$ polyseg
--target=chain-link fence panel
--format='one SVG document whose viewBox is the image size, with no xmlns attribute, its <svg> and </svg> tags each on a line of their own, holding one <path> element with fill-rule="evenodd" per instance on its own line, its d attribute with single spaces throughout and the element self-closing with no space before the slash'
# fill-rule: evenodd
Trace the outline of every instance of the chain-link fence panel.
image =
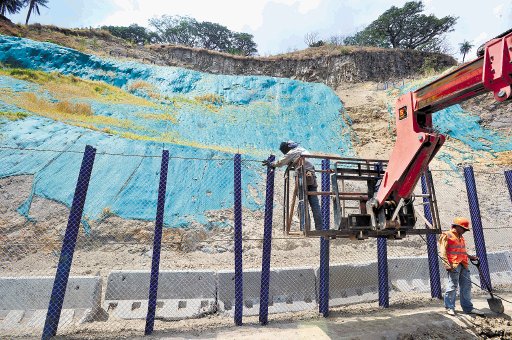
<svg viewBox="0 0 512 340">
<path fill-rule="evenodd" d="M 258 323 L 261 303 L 267 167 L 259 161 L 242 156 L 238 167 L 231 156 L 212 152 L 211 159 L 169 154 L 158 281 L 155 309 L 154 331 L 182 330 L 233 325 L 237 302 L 244 323 Z M 77 236 L 65 296 L 62 289 L 54 294 L 64 298 L 60 315 L 57 335 L 84 334 L 91 337 L 105 333 L 141 336 L 144 332 L 148 310 L 162 156 L 160 147 L 152 146 L 129 153 L 96 151 L 82 215 L 74 215 Z M 70 260 L 69 239 L 66 235 L 84 154 L 83 150 L 23 150 L 1 149 L 0 154 L 0 256 L 1 276 L 0 335 L 10 337 L 40 336 L 43 331 L 51 295 L 59 270 L 59 261 Z M 318 314 L 320 298 L 320 239 L 284 236 L 284 170 L 279 168 L 275 170 L 269 275 L 266 283 L 268 292 L 268 321 Z M 344 238 L 329 240 L 329 309 L 338 309 L 361 303 L 367 306 L 377 306 L 379 301 L 378 246 L 376 238 L 357 241 Z M 426 236 L 409 235 L 403 239 L 386 241 L 390 305 L 430 298 L 429 266 Z M 474 171 L 487 250 L 494 253 L 511 250 L 508 235 L 511 208 L 504 176 L 499 173 L 485 173 Z M 442 228 L 447 230 L 454 216 L 470 216 L 464 177 L 461 171 L 432 171 Z M 491 255 L 491 277 L 494 281 L 497 267 L 506 278 L 508 267 L 500 269 L 493 264 L 501 255 Z M 290 225 L 293 230 L 301 229 L 296 210 Z M 472 233 L 466 236 L 469 253 L 475 252 Z M 421 198 L 414 202 L 417 214 L 424 214 Z M 241 192 L 235 193 L 235 178 L 238 173 Z M 332 208 L 329 213 L 329 227 L 335 228 Z M 347 202 L 344 207 L 358 209 L 358 202 Z M 345 190 L 364 191 L 363 187 L 354 186 Z M 241 228 L 235 231 L 235 215 Z M 315 168 L 321 169 L 320 160 L 315 160 Z M 236 232 L 242 243 L 235 243 Z M 422 192 L 419 184 L 414 193 Z M 445 279 L 441 268 L 441 282 Z"/>
<path fill-rule="evenodd" d="M 49 150 L 17 150 L 13 148 L 3 148 L 0 152 L 0 186 L 2 193 L 0 203 L 1 216 L 0 227 L 0 256 L 1 260 L 0 295 L 0 334 L 24 336 L 30 334 L 42 334 L 43 325 L 48 331 L 58 325 L 65 327 L 74 319 L 86 319 L 89 315 L 89 301 L 84 294 L 98 286 L 98 282 L 93 280 L 74 278 L 68 281 L 69 270 L 74 249 L 91 169 L 94 161 L 94 148 L 88 148 L 86 154 L 65 150 L 61 152 Z M 64 182 L 69 182 L 71 190 L 68 194 L 60 197 L 60 201 L 50 200 L 46 197 L 45 185 L 49 180 L 46 171 L 53 171 L 55 177 Z M 67 158 L 75 160 L 69 163 L 67 169 L 68 173 L 60 178 L 59 165 L 60 159 Z M 49 303 L 54 313 L 47 314 Z"/>
</svg>

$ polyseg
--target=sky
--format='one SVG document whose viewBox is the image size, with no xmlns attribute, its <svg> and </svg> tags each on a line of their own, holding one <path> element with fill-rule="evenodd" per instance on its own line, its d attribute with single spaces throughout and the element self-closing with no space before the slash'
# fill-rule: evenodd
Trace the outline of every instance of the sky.
<svg viewBox="0 0 512 340">
<path fill-rule="evenodd" d="M 402 7 L 406 1 L 390 0 L 222 0 L 49 0 L 48 8 L 41 8 L 41 15 L 31 17 L 31 23 L 51 24 L 63 27 L 96 27 L 104 25 L 127 26 L 133 23 L 148 27 L 148 19 L 164 15 L 174 15 L 189 16 L 199 21 L 207 21 L 219 23 L 233 31 L 251 33 L 258 46 L 258 53 L 263 56 L 288 52 L 306 48 L 304 36 L 309 33 L 317 33 L 319 39 L 327 40 L 331 37 L 352 35 L 369 24 L 381 14 L 392 6 Z M 433 14 L 439 17 L 450 15 L 459 17 L 453 32 L 447 33 L 447 42 L 451 49 L 452 55 L 460 60 L 459 44 L 466 40 L 474 46 L 466 60 L 476 57 L 476 47 L 512 27 L 512 0 L 424 0 L 425 14 Z M 14 23 L 23 22 L 26 15 L 26 8 L 21 14 L 8 16 Z"/>
</svg>

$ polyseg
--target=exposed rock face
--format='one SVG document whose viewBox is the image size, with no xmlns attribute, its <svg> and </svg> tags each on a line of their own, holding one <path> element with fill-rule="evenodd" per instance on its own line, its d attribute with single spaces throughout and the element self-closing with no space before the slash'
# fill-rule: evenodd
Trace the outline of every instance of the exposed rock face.
<svg viewBox="0 0 512 340">
<path fill-rule="evenodd" d="M 368 81 L 384 81 L 409 77 L 414 75 L 426 68 L 440 70 L 456 64 L 456 60 L 449 56 L 435 53 L 427 53 L 414 50 L 383 49 L 377 48 L 345 46 L 326 46 L 298 51 L 283 55 L 267 57 L 244 57 L 202 49 L 170 45 L 154 45 L 146 46 L 134 45 L 113 36 L 108 31 L 91 29 L 69 29 L 36 24 L 27 26 L 23 25 L 15 25 L 7 19 L 0 17 L 0 34 L 29 38 L 33 40 L 48 41 L 102 57 L 106 56 L 136 59 L 146 63 L 182 67 L 215 74 L 244 75 L 263 75 L 296 79 L 308 82 L 321 82 L 335 89 L 342 83 L 354 83 Z"/>
<path fill-rule="evenodd" d="M 282 56 L 264 58 L 260 57 L 239 57 L 197 49 L 169 46 L 153 46 L 149 48 L 158 54 L 158 58 L 167 65 L 172 66 L 184 67 L 216 74 L 257 75 L 262 75 L 291 78 L 309 82 L 320 82 L 334 88 L 343 83 L 348 82 L 352 83 L 366 81 L 383 81 L 391 79 L 404 78 L 416 74 L 426 67 L 431 67 L 437 70 L 456 65 L 455 59 L 446 55 L 409 50 L 360 49 L 342 53 L 333 53 L 310 57 Z"/>
<path fill-rule="evenodd" d="M 487 93 L 487 94 L 473 98 L 461 104 L 464 110 L 471 112 L 480 116 L 481 120 L 481 124 L 487 127 L 501 131 L 509 135 L 512 133 L 512 100 L 501 103 L 496 101 L 492 93 Z"/>
</svg>

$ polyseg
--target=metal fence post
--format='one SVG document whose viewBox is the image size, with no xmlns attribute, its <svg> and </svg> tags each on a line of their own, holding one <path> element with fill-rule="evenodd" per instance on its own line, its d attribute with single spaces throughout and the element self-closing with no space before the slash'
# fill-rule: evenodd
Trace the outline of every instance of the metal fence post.
<svg viewBox="0 0 512 340">
<path fill-rule="evenodd" d="M 268 303 L 270 279 L 270 264 L 271 248 L 272 226 L 273 203 L 274 187 L 274 179 L 275 171 L 273 167 L 269 166 L 267 168 L 266 191 L 264 225 L 264 237 L 263 244 L 262 265 L 260 291 L 260 300 L 259 321 L 262 325 L 266 325 L 268 322 Z M 268 161 L 270 163 L 276 159 L 274 155 L 269 156 Z"/>
<path fill-rule="evenodd" d="M 320 260 L 319 305 L 319 312 L 325 317 L 327 317 L 329 313 L 329 251 L 330 241 L 326 238 L 320 238 Z M 330 196 L 323 195 L 321 204 L 322 218 L 323 223 L 322 228 L 324 230 L 328 230 L 330 225 Z M 322 172 L 322 191 L 326 192 L 330 190 L 329 172 L 330 166 L 330 161 L 327 159 L 322 161 L 322 170 L 326 172 Z"/>
<path fill-rule="evenodd" d="M 158 192 L 158 196 L 156 218 L 153 245 L 152 264 L 151 268 L 150 285 L 149 292 L 148 309 L 146 317 L 145 331 L 145 335 L 149 335 L 153 332 L 157 302 L 158 284 L 162 234 L 165 206 L 165 199 L 167 178 L 169 158 L 169 150 L 162 150 L 162 157 Z"/>
<path fill-rule="evenodd" d="M 88 145 L 85 149 L 77 182 L 63 242 L 50 300 L 42 336 L 42 339 L 48 339 L 56 335 L 61 313 L 73 258 L 80 222 L 82 218 L 83 211 L 95 157 L 96 149 Z"/>
<path fill-rule="evenodd" d="M 428 256 L 430 279 L 431 297 L 434 298 L 442 299 L 442 295 L 440 278 L 439 267 L 437 244 L 437 240 L 435 234 L 427 234 L 427 244 Z M 426 219 L 432 224 L 433 222 L 428 198 L 424 197 L 423 200 L 424 214 Z M 428 193 L 426 180 L 425 175 L 428 176 L 429 181 L 432 183 L 432 176 L 430 170 L 426 170 L 428 171 L 422 175 L 421 180 L 422 194 L 427 194 Z"/>
<path fill-rule="evenodd" d="M 379 306 L 385 308 L 389 308 L 389 298 L 388 275 L 387 250 L 387 237 L 378 236 L 377 239 L 377 246 L 378 268 L 379 290 Z"/>
<path fill-rule="evenodd" d="M 480 265 L 481 273 L 480 280 L 481 286 L 485 288 L 487 285 L 491 290 L 492 288 L 487 258 L 487 255 L 483 230 L 476 186 L 473 169 L 471 165 L 464 167 L 464 173 L 465 179 L 472 225 L 473 234 L 475 243 L 476 253 L 480 260 Z"/>
<path fill-rule="evenodd" d="M 512 170 L 506 170 L 508 171 L 504 171 L 505 178 L 507 183 L 509 194 L 512 202 Z"/>
<path fill-rule="evenodd" d="M 234 159 L 234 245 L 235 267 L 235 306 L 234 321 L 237 326 L 242 325 L 243 307 L 243 286 L 242 245 L 242 203 L 241 180 L 241 154 L 235 154 Z"/>
</svg>

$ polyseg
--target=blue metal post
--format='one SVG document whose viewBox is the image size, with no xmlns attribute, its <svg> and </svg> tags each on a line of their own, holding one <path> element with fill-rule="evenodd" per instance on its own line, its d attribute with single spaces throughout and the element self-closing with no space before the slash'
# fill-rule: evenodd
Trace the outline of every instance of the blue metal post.
<svg viewBox="0 0 512 340">
<path fill-rule="evenodd" d="M 90 179 L 96 153 L 96 149 L 87 144 L 84 154 L 76 186 L 73 200 L 69 216 L 58 265 L 50 300 L 42 336 L 42 339 L 48 339 L 56 335 L 61 313 L 73 258 L 80 223 L 82 216 Z"/>
<path fill-rule="evenodd" d="M 273 203 L 274 187 L 274 179 L 275 171 L 273 167 L 269 166 L 267 168 L 266 193 L 264 223 L 264 238 L 263 243 L 262 266 L 261 276 L 260 295 L 260 300 L 259 321 L 262 325 L 266 325 L 268 322 L 268 303 L 270 279 L 270 266 L 271 248 L 272 226 Z M 268 159 L 269 164 L 275 160 L 275 155 L 271 155 Z"/>
<path fill-rule="evenodd" d="M 442 295 L 440 278 L 439 267 L 437 244 L 436 234 L 427 234 L 427 244 L 430 279 L 431 297 L 434 298 L 442 299 Z M 426 219 L 432 224 L 433 222 L 428 198 L 424 197 L 423 200 L 424 214 Z M 427 186 L 427 182 L 424 174 L 421 178 L 421 183 L 422 191 L 423 195 L 428 193 Z M 430 182 L 432 183 L 432 175 L 429 169 L 426 174 Z"/>
<path fill-rule="evenodd" d="M 508 188 L 510 197 L 512 202 L 512 170 L 507 170 L 509 171 L 505 171 L 504 173 Z"/>
<path fill-rule="evenodd" d="M 387 250 L 387 238 L 380 236 L 377 239 L 377 246 L 378 268 L 379 290 L 379 306 L 385 308 L 389 308 L 389 298 L 388 275 Z"/>
<path fill-rule="evenodd" d="M 481 287 L 485 288 L 487 286 L 492 290 L 492 285 L 489 270 L 484 236 L 478 199 L 476 186 L 473 169 L 470 165 L 463 168 L 465 179 L 472 225 L 473 234 L 475 243 L 476 253 L 480 260 L 480 264 L 481 274 L 480 279 Z"/>
<path fill-rule="evenodd" d="M 241 180 L 241 154 L 236 154 L 234 158 L 234 245 L 235 267 L 235 306 L 234 321 L 237 326 L 242 325 L 243 305 L 243 277 L 242 254 L 242 203 Z"/>
<path fill-rule="evenodd" d="M 325 317 L 327 317 L 329 313 L 329 249 L 330 243 L 329 239 L 321 238 L 320 241 L 320 278 L 319 287 L 319 312 Z M 324 195 L 323 194 L 321 207 L 323 224 L 322 229 L 324 230 L 328 230 L 330 225 L 330 196 Z M 326 172 L 322 172 L 322 191 L 326 192 L 331 190 L 330 189 L 329 173 L 327 172 L 330 168 L 330 161 L 327 159 L 322 161 L 322 170 Z"/>
<path fill-rule="evenodd" d="M 163 226 L 165 206 L 165 201 L 169 156 L 169 150 L 162 150 L 162 156 L 159 185 L 158 192 L 158 196 L 153 249 L 152 261 L 149 292 L 148 309 L 146 317 L 145 335 L 149 335 L 153 333 L 157 301 L 159 268 L 161 249 L 162 230 Z"/>
</svg>

